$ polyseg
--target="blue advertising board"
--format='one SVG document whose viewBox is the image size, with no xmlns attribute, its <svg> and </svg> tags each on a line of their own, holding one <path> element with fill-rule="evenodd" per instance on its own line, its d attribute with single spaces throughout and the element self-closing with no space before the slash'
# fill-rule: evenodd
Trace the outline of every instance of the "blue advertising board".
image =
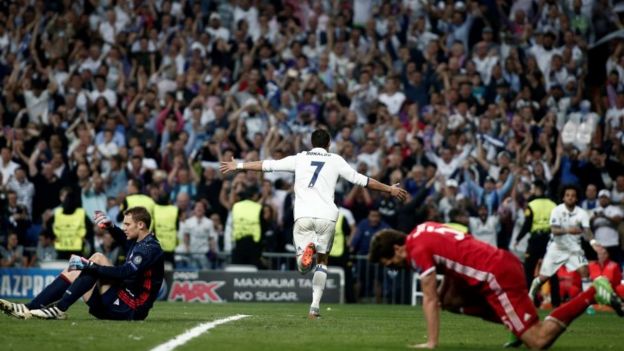
<svg viewBox="0 0 624 351">
<path fill-rule="evenodd" d="M 62 270 L 60 269 L 21 268 L 2 268 L 0 271 L 0 298 L 7 299 L 30 299 L 37 295 L 43 288 L 49 284 L 59 275 Z"/>
</svg>

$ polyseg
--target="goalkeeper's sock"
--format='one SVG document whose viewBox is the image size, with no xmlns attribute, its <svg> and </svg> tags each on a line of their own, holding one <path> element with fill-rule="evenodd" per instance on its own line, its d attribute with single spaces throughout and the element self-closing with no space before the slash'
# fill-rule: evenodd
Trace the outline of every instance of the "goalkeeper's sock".
<svg viewBox="0 0 624 351">
<path fill-rule="evenodd" d="M 320 264 L 317 265 L 312 279 L 313 297 L 311 308 L 319 308 L 321 298 L 322 298 L 327 276 L 327 266 Z"/>
<path fill-rule="evenodd" d="M 60 310 L 65 312 L 68 308 L 87 292 L 93 288 L 97 281 L 97 278 L 93 275 L 87 272 L 83 271 L 75 281 L 67 289 L 64 294 L 57 306 Z"/>
<path fill-rule="evenodd" d="M 25 305 L 30 309 L 39 309 L 47 306 L 61 299 L 66 289 L 71 285 L 71 281 L 61 273 L 60 275 L 55 278 L 55 280 L 47 286 L 31 301 Z"/>
</svg>

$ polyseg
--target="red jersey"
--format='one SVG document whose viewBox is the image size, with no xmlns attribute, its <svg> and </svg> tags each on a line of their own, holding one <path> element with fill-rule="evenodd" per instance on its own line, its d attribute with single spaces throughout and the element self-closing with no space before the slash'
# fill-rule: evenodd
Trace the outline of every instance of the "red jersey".
<svg viewBox="0 0 624 351">
<path fill-rule="evenodd" d="M 622 276 L 622 272 L 620 266 L 616 263 L 608 259 L 602 267 L 599 262 L 595 261 L 590 262 L 588 267 L 589 269 L 590 278 L 593 280 L 600 276 L 605 276 L 610 282 L 613 287 L 615 287 L 621 284 Z"/>
<path fill-rule="evenodd" d="M 474 301 L 469 301 L 468 304 L 479 305 L 484 301 L 491 307 L 498 317 L 500 322 L 506 325 L 519 338 L 527 329 L 536 324 L 539 320 L 536 309 L 528 296 L 524 272 L 521 262 L 512 254 L 475 239 L 470 235 L 436 222 L 425 222 L 414 229 L 408 236 L 406 240 L 406 248 L 408 259 L 412 266 L 424 275 L 434 271 L 464 281 L 478 293 L 479 299 Z"/>
<path fill-rule="evenodd" d="M 460 275 L 469 285 L 476 285 L 487 280 L 489 273 L 505 272 L 500 263 L 509 260 L 504 251 L 475 239 L 470 235 L 459 231 L 437 222 L 426 222 L 417 226 L 408 236 L 406 240 L 406 248 L 408 255 L 408 259 L 413 268 L 420 271 L 423 276 L 436 269 L 438 273 Z"/>
</svg>

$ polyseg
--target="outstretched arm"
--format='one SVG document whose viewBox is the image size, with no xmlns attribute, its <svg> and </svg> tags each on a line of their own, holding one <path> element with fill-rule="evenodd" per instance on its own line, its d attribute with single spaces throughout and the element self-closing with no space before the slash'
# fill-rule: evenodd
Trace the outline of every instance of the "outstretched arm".
<svg viewBox="0 0 624 351">
<path fill-rule="evenodd" d="M 237 161 L 233 158 L 229 161 L 221 161 L 220 169 L 223 174 L 227 174 L 239 170 L 266 171 L 270 172 L 273 171 L 287 171 L 294 172 L 295 166 L 295 156 L 288 156 L 288 157 L 278 160 L 255 161 L 249 162 L 241 162 Z"/>
<path fill-rule="evenodd" d="M 233 172 L 237 170 L 245 170 L 258 171 L 262 171 L 262 165 L 263 161 L 241 162 L 237 162 L 233 157 L 231 161 L 222 161 L 220 168 L 221 172 L 225 174 Z"/>
<path fill-rule="evenodd" d="M 407 197 L 407 193 L 404 189 L 400 188 L 398 183 L 391 186 L 380 182 L 370 177 L 369 179 L 367 187 L 373 190 L 375 190 L 390 193 L 394 197 L 398 198 L 399 200 L 404 201 Z"/>
<path fill-rule="evenodd" d="M 440 317 L 439 304 L 439 300 L 437 292 L 437 286 L 435 269 L 433 270 L 426 275 L 421 277 L 421 284 L 424 298 L 423 303 L 423 309 L 427 325 L 428 339 L 426 343 L 410 346 L 416 348 L 432 349 L 436 347 L 438 343 Z"/>
</svg>

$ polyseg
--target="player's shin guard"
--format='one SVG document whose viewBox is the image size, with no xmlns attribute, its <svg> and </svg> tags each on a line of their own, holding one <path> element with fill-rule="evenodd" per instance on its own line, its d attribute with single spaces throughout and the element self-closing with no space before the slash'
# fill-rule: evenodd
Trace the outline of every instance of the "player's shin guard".
<svg viewBox="0 0 624 351">
<path fill-rule="evenodd" d="M 327 273 L 327 266 L 320 264 L 317 265 L 312 279 L 313 297 L 311 308 L 319 308 L 320 301 L 322 297 L 324 288 L 326 283 Z"/>
<path fill-rule="evenodd" d="M 54 281 L 47 286 L 31 301 L 25 305 L 30 309 L 39 309 L 47 306 L 54 302 L 55 302 L 62 298 L 65 291 L 72 283 L 62 274 L 58 275 Z"/>
<path fill-rule="evenodd" d="M 62 311 L 67 311 L 68 308 L 87 292 L 96 284 L 97 278 L 93 275 L 87 272 L 83 271 L 75 281 L 67 289 L 61 300 L 56 307 Z"/>
</svg>

